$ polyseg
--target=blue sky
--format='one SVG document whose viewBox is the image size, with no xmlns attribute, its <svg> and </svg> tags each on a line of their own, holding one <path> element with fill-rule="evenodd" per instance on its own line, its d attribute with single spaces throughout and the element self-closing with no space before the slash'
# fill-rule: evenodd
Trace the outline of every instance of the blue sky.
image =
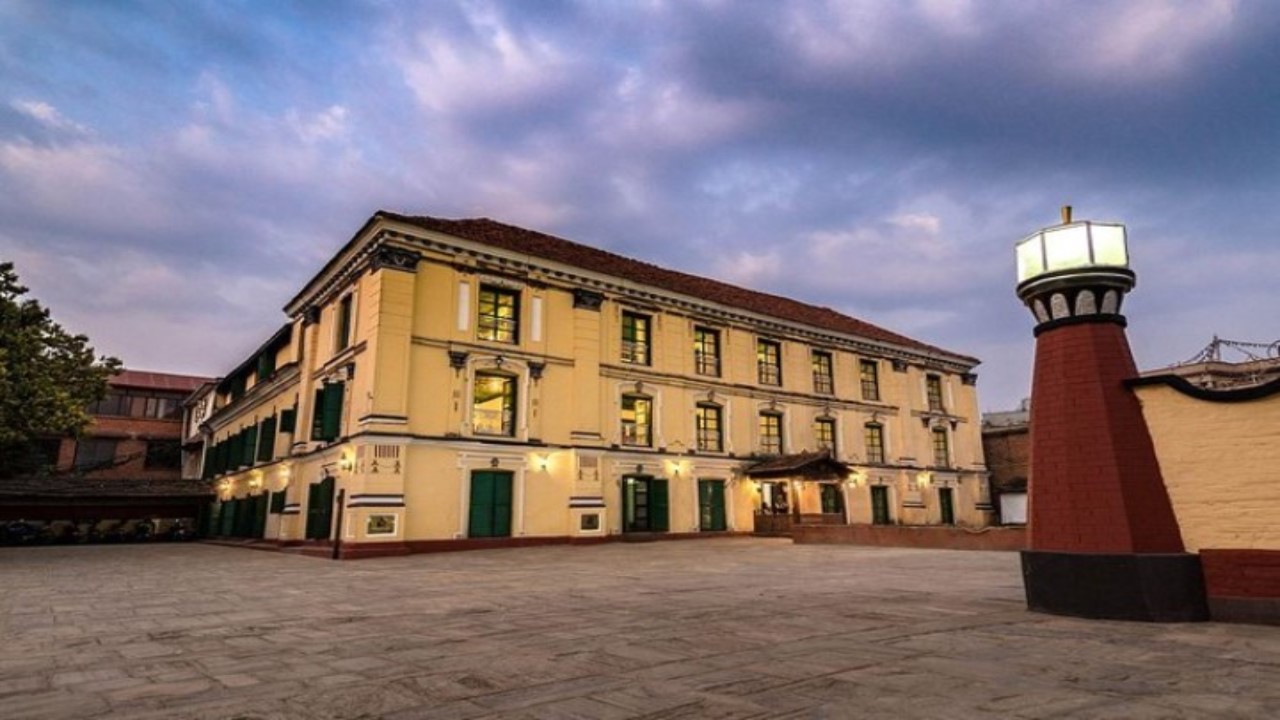
<svg viewBox="0 0 1280 720">
<path fill-rule="evenodd" d="M 1280 338 L 1276 279 L 1280 266 L 1280 4 L 1231 0 L 773 2 L 706 0 L 623 2 L 69 2 L 0 0 L 0 253 L 62 323 L 135 368 L 217 375 L 236 364 L 284 320 L 280 307 L 376 209 L 450 217 L 489 216 L 684 270 L 832 307 L 931 343 L 981 358 L 979 390 L 984 410 L 1010 408 L 1029 392 L 1032 319 L 1014 297 L 1013 244 L 1072 204 L 1079 218 L 1126 221 L 1139 284 L 1126 306 L 1137 364 L 1149 368 L 1188 359 L 1214 336 L 1268 342 Z"/>
</svg>

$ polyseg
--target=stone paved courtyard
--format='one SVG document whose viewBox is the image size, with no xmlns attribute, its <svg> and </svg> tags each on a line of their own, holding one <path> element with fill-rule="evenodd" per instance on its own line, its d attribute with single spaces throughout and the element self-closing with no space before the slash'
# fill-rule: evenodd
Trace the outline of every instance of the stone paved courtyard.
<svg viewBox="0 0 1280 720">
<path fill-rule="evenodd" d="M 1072 717 L 1087 718 L 1280 717 L 1280 628 L 1221 624 L 1167 625 L 1085 621 L 1028 614 L 1022 608 L 1017 554 L 792 545 L 786 540 L 722 539 L 718 540 L 484 551 L 338 563 L 292 555 L 204 545 L 101 546 L 0 549 L 0 718 L 613 718 Z"/>
</svg>

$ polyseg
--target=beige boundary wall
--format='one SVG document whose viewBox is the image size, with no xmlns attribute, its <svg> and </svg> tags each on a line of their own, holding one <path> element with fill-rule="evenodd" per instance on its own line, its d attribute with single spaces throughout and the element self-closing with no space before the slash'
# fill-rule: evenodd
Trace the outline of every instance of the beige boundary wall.
<svg viewBox="0 0 1280 720">
<path fill-rule="evenodd" d="M 1230 392 L 1200 391 L 1196 397 L 1175 384 L 1145 381 L 1134 388 L 1152 436 L 1161 469 L 1188 551 L 1221 548 L 1280 551 L 1280 407 L 1280 392 L 1251 398 Z"/>
</svg>

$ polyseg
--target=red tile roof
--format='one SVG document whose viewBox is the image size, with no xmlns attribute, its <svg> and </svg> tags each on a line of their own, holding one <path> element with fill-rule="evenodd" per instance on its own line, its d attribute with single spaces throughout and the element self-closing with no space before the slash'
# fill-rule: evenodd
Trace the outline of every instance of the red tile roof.
<svg viewBox="0 0 1280 720">
<path fill-rule="evenodd" d="M 789 298 L 746 289 L 715 280 L 668 269 L 543 233 L 505 224 L 486 218 L 453 220 L 422 216 L 407 216 L 380 210 L 375 216 L 454 236 L 504 250 L 522 253 L 721 304 L 814 327 L 932 353 L 942 353 L 960 361 L 978 364 L 979 360 L 918 341 L 828 308 L 811 305 Z"/>
<path fill-rule="evenodd" d="M 141 389 L 192 392 L 207 382 L 213 382 L 213 378 L 124 369 L 109 380 L 109 384 L 114 387 L 125 387 Z"/>
</svg>

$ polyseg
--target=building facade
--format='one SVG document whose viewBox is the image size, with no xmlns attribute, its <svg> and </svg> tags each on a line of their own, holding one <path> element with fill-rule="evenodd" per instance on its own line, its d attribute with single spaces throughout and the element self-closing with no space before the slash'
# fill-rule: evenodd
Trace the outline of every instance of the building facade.
<svg viewBox="0 0 1280 720">
<path fill-rule="evenodd" d="M 945 351 L 833 311 L 658 267 L 551 236 L 486 220 L 448 220 L 380 213 L 374 215 L 284 309 L 289 322 L 216 385 L 205 434 L 203 472 L 220 494 L 216 532 L 295 543 L 340 541 L 343 557 L 486 545 L 751 531 L 762 514 L 868 523 L 987 525 L 992 518 L 980 441 L 973 358 Z M 795 477 L 777 476 L 790 458 Z"/>
</svg>

